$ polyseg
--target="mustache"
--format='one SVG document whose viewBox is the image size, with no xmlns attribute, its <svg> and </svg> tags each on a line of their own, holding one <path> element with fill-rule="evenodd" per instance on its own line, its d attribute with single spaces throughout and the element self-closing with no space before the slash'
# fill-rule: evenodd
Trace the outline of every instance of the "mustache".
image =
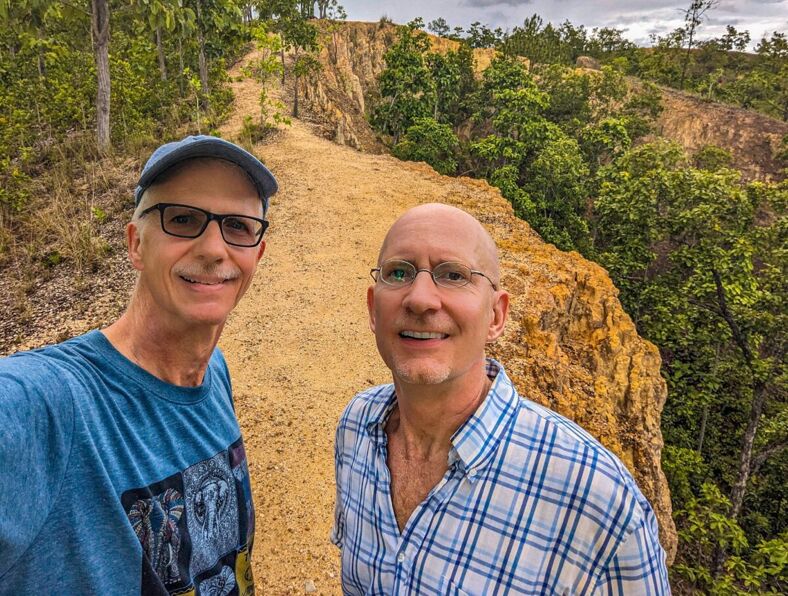
<svg viewBox="0 0 788 596">
<path fill-rule="evenodd" d="M 452 321 L 449 321 L 442 317 L 429 316 L 406 316 L 395 319 L 395 328 L 401 330 L 426 331 L 437 331 L 445 333 L 450 333 L 454 331 L 455 327 Z"/>
<path fill-rule="evenodd" d="M 196 277 L 206 277 L 219 278 L 225 280 L 237 279 L 241 274 L 240 268 L 228 263 L 221 264 L 211 263 L 191 263 L 189 264 L 179 265 L 174 271 L 177 275 L 191 278 Z"/>
</svg>

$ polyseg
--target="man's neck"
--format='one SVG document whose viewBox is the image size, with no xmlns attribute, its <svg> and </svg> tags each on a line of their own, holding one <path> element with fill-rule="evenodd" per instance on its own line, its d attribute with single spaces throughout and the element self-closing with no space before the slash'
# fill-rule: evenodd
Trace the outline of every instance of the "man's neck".
<svg viewBox="0 0 788 596">
<path fill-rule="evenodd" d="M 399 433 L 406 449 L 411 456 L 421 459 L 427 459 L 434 455 L 448 453 L 451 438 L 458 428 L 472 416 L 484 400 L 491 384 L 486 375 L 483 362 L 479 368 L 450 383 L 435 385 L 413 385 L 400 382 L 395 379 L 398 407 L 386 427 L 387 434 Z"/>
<path fill-rule="evenodd" d="M 156 316 L 155 309 L 146 307 L 146 301 L 135 295 L 126 312 L 114 323 L 101 331 L 121 354 L 151 374 L 164 381 L 176 385 L 188 387 L 199 386 L 202 382 L 211 356 L 220 336 L 223 325 L 178 325 Z"/>
</svg>

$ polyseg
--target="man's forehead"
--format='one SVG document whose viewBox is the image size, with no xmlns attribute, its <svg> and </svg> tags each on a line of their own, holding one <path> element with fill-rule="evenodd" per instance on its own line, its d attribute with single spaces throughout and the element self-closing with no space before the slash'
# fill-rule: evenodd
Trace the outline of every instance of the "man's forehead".
<svg viewBox="0 0 788 596">
<path fill-rule="evenodd" d="M 396 220 L 387 234 L 381 247 L 381 258 L 393 251 L 405 250 L 415 251 L 426 250 L 462 253 L 476 251 L 486 233 L 478 221 L 463 211 L 446 205 L 430 204 L 411 209 Z"/>
<path fill-rule="evenodd" d="M 378 256 L 378 264 L 387 259 L 396 258 L 429 262 L 431 266 L 443 261 L 459 261 L 489 273 L 497 283 L 499 274 L 498 252 L 494 241 L 478 220 L 463 210 L 445 204 L 426 204 L 414 208 L 406 212 L 393 224 L 385 238 Z"/>
</svg>

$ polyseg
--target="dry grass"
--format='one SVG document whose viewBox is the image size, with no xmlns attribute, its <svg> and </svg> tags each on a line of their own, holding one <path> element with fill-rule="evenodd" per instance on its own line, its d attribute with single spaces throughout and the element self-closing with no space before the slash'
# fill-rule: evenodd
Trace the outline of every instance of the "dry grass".
<svg viewBox="0 0 788 596">
<path fill-rule="evenodd" d="M 0 329 L 0 353 L 7 353 L 37 333 L 58 333 L 58 326 L 72 318 L 81 319 L 82 305 L 95 299 L 103 284 L 120 291 L 118 302 L 122 304 L 133 277 L 125 261 L 123 229 L 132 212 L 132 189 L 140 166 L 139 159 L 117 155 L 99 159 L 89 145 L 92 139 L 73 139 L 61 146 L 49 148 L 33 173 L 26 189 L 29 199 L 18 212 L 0 209 Z M 141 146 L 139 152 L 146 155 L 150 150 Z M 73 334 L 73 330 L 63 327 L 62 333 Z"/>
</svg>

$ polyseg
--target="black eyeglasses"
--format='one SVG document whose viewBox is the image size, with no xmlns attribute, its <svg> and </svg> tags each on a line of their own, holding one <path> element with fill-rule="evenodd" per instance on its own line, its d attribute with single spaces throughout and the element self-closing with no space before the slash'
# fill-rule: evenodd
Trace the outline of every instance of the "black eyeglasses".
<svg viewBox="0 0 788 596">
<path fill-rule="evenodd" d="M 444 262 L 439 264 L 432 269 L 419 269 L 412 263 L 402 260 L 386 260 L 378 267 L 371 269 L 370 273 L 375 281 L 379 281 L 387 285 L 397 287 L 404 287 L 413 284 L 419 272 L 428 272 L 437 286 L 449 288 L 460 288 L 471 283 L 473 275 L 480 275 L 489 281 L 494 290 L 498 290 L 496 284 L 483 272 L 475 270 L 459 262 Z"/>
<path fill-rule="evenodd" d="M 213 220 L 217 221 L 224 241 L 228 244 L 240 247 L 253 247 L 259 244 L 269 224 L 266 220 L 249 216 L 234 214 L 215 214 L 200 208 L 187 205 L 167 203 L 159 203 L 146 209 L 140 213 L 140 218 L 155 210 L 159 210 L 161 227 L 166 234 L 182 238 L 196 238 L 203 234 L 209 223 Z"/>
</svg>

